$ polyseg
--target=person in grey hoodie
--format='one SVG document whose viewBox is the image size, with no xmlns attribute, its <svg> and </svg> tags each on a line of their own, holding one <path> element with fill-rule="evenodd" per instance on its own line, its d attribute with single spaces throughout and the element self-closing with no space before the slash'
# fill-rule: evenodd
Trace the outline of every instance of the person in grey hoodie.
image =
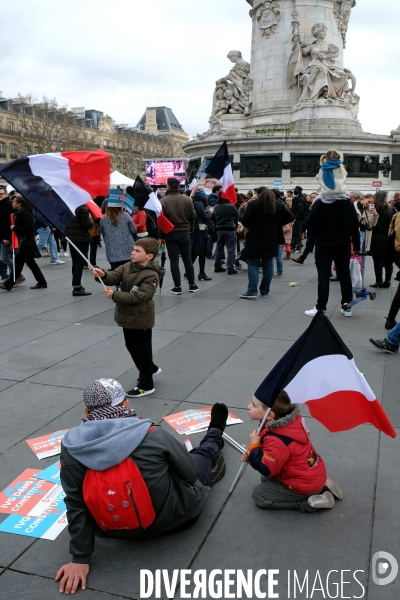
<svg viewBox="0 0 400 600">
<path fill-rule="evenodd" d="M 136 226 L 132 219 L 127 212 L 123 212 L 121 208 L 116 208 L 107 206 L 105 210 L 105 215 L 100 222 L 100 229 L 105 245 L 106 257 L 113 271 L 120 266 L 130 261 L 132 252 L 134 245 L 134 236 L 136 233 Z"/>
<path fill-rule="evenodd" d="M 224 445 L 222 436 L 228 416 L 228 410 L 225 404 L 218 403 L 213 406 L 209 428 L 199 447 L 188 453 L 184 445 L 161 427 L 152 427 L 152 420 L 138 418 L 134 410 L 129 410 L 125 391 L 118 381 L 101 378 L 89 385 L 84 392 L 85 418 L 81 426 L 71 428 L 64 437 L 61 449 L 61 482 L 66 495 L 65 500 L 70 538 L 70 552 L 73 561 L 62 566 L 56 574 L 60 593 L 74 593 L 80 585 L 85 590 L 96 535 L 107 538 L 130 539 L 146 539 L 165 532 L 189 527 L 195 523 L 203 508 L 210 491 L 210 485 L 222 478 L 225 473 L 225 464 L 220 452 Z M 130 456 L 138 467 L 148 489 L 155 514 L 155 521 L 146 529 L 102 531 L 97 524 L 84 501 L 83 484 L 87 470 L 103 471 L 119 464 Z"/>
</svg>

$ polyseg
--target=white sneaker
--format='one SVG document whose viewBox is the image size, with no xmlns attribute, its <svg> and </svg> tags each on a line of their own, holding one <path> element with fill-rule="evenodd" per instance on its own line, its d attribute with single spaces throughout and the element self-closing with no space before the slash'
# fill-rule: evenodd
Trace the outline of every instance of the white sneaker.
<svg viewBox="0 0 400 600">
<path fill-rule="evenodd" d="M 329 509 L 335 507 L 335 499 L 330 491 L 327 491 L 322 494 L 310 496 L 308 499 L 308 504 L 312 507 L 318 509 Z"/>
<path fill-rule="evenodd" d="M 318 311 L 316 307 L 315 307 L 312 309 L 307 311 L 306 310 L 304 314 L 308 316 L 313 317 L 317 314 Z"/>
<path fill-rule="evenodd" d="M 343 305 L 341 309 L 341 313 L 346 317 L 351 317 L 352 315 L 352 308 L 347 305 Z"/>
<path fill-rule="evenodd" d="M 336 499 L 341 500 L 342 500 L 344 496 L 342 491 L 338 484 L 332 480 L 333 479 L 328 478 L 325 484 L 325 486 L 332 494 Z"/>
<path fill-rule="evenodd" d="M 58 259 L 54 262 L 49 263 L 52 265 L 58 265 L 65 264 L 65 261 L 63 261 L 59 259 Z"/>
<path fill-rule="evenodd" d="M 62 251 L 61 256 L 65 256 L 66 257 L 70 256 L 68 252 L 63 252 Z"/>
<path fill-rule="evenodd" d="M 160 375 L 162 371 L 161 367 L 160 369 L 159 367 L 158 370 L 154 373 L 153 373 L 152 377 L 154 378 Z"/>
</svg>

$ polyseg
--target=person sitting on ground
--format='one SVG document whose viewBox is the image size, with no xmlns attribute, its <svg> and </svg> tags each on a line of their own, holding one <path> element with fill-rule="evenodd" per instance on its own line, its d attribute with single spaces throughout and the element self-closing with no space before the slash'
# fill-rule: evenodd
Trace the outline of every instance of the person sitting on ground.
<svg viewBox="0 0 400 600">
<path fill-rule="evenodd" d="M 120 286 L 120 290 L 115 291 L 108 287 L 104 291 L 104 295 L 116 303 L 114 320 L 123 330 L 126 347 L 139 373 L 137 385 L 126 394 L 131 397 L 146 396 L 155 393 L 153 378 L 161 373 L 161 369 L 153 363 L 152 338 L 152 329 L 155 323 L 155 308 L 153 297 L 161 279 L 166 271 L 154 260 L 158 255 L 159 246 L 157 241 L 149 237 L 136 241 L 131 256 L 131 261 L 125 263 L 114 270 L 106 273 L 97 267 L 92 270 L 94 277 L 101 278 L 106 285 Z"/>
<path fill-rule="evenodd" d="M 151 420 L 138 418 L 134 410 L 130 410 L 125 391 L 118 381 L 101 378 L 89 385 L 83 393 L 85 418 L 81 426 L 71 428 L 64 437 L 61 448 L 61 481 L 65 494 L 72 561 L 59 569 L 56 575 L 60 593 L 75 593 L 79 586 L 85 589 L 96 537 L 126 539 L 145 539 L 167 532 L 171 533 L 191 527 L 198 519 L 210 492 L 210 487 L 225 475 L 225 462 L 220 453 L 224 445 L 223 434 L 228 416 L 228 408 L 222 403 L 213 404 L 208 431 L 198 447 L 187 453 L 185 446 L 163 428 L 152 426 Z M 140 524 L 131 506 L 132 494 L 140 508 Z M 101 487 L 93 486 L 101 478 Z M 117 493 L 109 495 L 110 488 Z"/>
<path fill-rule="evenodd" d="M 292 405 L 287 393 L 281 389 L 266 420 L 265 426 L 259 436 L 255 430 L 250 436 L 250 445 L 242 456 L 242 461 L 248 463 L 262 475 L 261 479 L 262 483 L 254 488 L 252 496 L 258 506 L 263 509 L 288 510 L 298 510 L 304 512 L 314 512 L 320 509 L 332 508 L 335 504 L 335 498 L 342 500 L 343 494 L 339 486 L 332 480 L 327 477 L 325 463 L 315 450 L 310 440 L 310 433 L 306 428 L 298 405 Z M 257 421 L 263 421 L 268 407 L 262 401 L 265 392 L 262 384 L 256 392 L 248 408 L 250 419 Z"/>
</svg>

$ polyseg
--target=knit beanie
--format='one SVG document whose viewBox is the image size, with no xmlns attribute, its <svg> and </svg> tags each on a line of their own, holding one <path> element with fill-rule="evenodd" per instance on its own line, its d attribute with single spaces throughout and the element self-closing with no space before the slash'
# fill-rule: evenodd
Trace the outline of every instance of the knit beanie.
<svg viewBox="0 0 400 600">
<path fill-rule="evenodd" d="M 122 386 L 118 381 L 111 379 L 99 379 L 90 384 L 85 390 L 83 394 L 83 397 L 85 404 L 89 411 L 97 410 L 97 409 L 105 407 L 114 407 L 122 403 L 126 398 L 126 393 Z"/>
<path fill-rule="evenodd" d="M 192 195 L 192 199 L 195 200 L 207 200 L 208 198 L 207 194 L 202 190 L 198 190 Z"/>
</svg>

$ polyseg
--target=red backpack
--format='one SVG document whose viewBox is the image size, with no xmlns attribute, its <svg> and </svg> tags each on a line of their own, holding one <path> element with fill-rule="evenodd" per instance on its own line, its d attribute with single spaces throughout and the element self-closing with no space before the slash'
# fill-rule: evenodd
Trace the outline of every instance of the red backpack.
<svg viewBox="0 0 400 600">
<path fill-rule="evenodd" d="M 156 516 L 148 489 L 139 469 L 130 456 L 121 463 L 104 471 L 97 471 L 89 469 L 86 474 L 83 485 L 83 494 L 84 500 L 93 517 L 103 531 L 108 530 L 131 530 L 141 527 L 145 529 L 152 524 Z"/>
</svg>

